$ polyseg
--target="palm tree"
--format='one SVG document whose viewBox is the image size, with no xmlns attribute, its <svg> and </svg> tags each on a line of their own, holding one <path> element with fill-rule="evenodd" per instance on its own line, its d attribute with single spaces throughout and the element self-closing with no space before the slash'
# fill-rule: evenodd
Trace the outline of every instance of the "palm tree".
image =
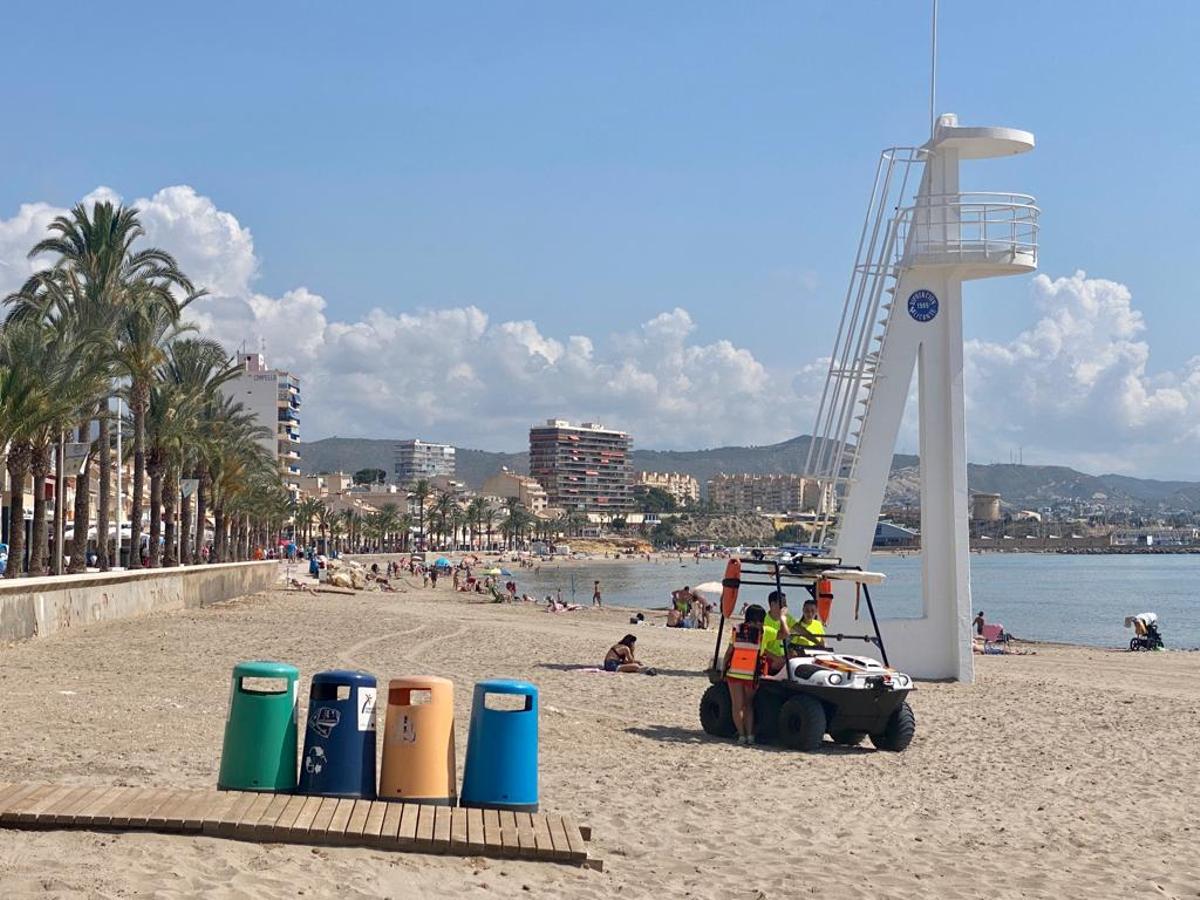
<svg viewBox="0 0 1200 900">
<path fill-rule="evenodd" d="M 147 436 L 150 447 L 147 459 L 147 468 L 151 481 L 151 567 L 158 565 L 158 511 L 160 498 L 165 522 L 165 565 L 177 565 L 175 546 L 175 511 L 178 504 L 183 504 L 181 520 L 190 521 L 189 504 L 180 496 L 179 485 L 185 459 L 194 458 L 195 441 L 208 408 L 217 400 L 220 386 L 238 375 L 239 369 L 220 344 L 210 339 L 176 338 L 166 348 L 166 358 L 152 387 L 147 420 Z M 180 535 L 180 546 L 188 544 L 186 536 Z"/>
<path fill-rule="evenodd" d="M 412 500 L 415 504 L 418 517 L 418 532 L 421 549 L 426 549 L 425 520 L 426 503 L 433 489 L 427 479 L 420 479 L 413 486 L 411 494 Z"/>
<path fill-rule="evenodd" d="M 173 257 L 158 248 L 133 248 L 144 234 L 136 209 L 103 202 L 91 205 L 77 204 L 68 214 L 57 217 L 49 226 L 50 235 L 31 248 L 30 259 L 47 253 L 56 256 L 50 270 L 38 276 L 56 285 L 77 318 L 103 330 L 108 339 L 94 343 L 96 355 L 105 361 L 120 363 L 119 373 L 133 377 L 139 405 L 135 421 L 142 422 L 151 374 L 158 361 L 151 342 L 130 339 L 147 336 L 137 322 L 138 312 L 155 305 L 173 311 L 174 322 L 182 305 L 174 300 L 173 289 L 192 295 L 192 283 L 181 273 Z M 100 428 L 94 450 L 99 452 L 101 473 L 98 519 L 100 567 L 107 568 L 107 538 L 110 482 L 108 476 L 108 390 L 94 404 Z M 76 545 L 72 557 L 73 569 L 87 542 L 90 453 L 76 486 Z M 139 427 L 135 432 L 134 518 L 140 529 L 141 493 L 144 474 L 143 435 Z M 131 554 L 131 568 L 140 566 L 137 552 Z M 87 440 L 87 432 L 81 428 L 81 440 Z"/>
<path fill-rule="evenodd" d="M 299 501 L 296 507 L 296 524 L 297 530 L 302 536 L 302 546 L 307 546 L 311 543 L 312 533 L 312 524 L 323 504 L 318 498 L 307 497 Z"/>
</svg>

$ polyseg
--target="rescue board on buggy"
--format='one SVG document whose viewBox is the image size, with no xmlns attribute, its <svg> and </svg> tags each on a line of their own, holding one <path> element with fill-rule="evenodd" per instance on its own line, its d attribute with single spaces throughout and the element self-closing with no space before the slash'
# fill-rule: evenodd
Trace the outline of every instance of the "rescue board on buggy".
<svg viewBox="0 0 1200 900">
<path fill-rule="evenodd" d="M 890 668 L 870 595 L 870 586 L 883 583 L 884 575 L 841 564 L 841 560 L 806 551 L 769 556 L 760 550 L 750 558 L 730 559 L 726 572 L 716 648 L 708 675 L 711 683 L 700 703 L 701 726 L 710 736 L 735 737 L 730 690 L 719 662 L 726 619 L 732 617 L 742 587 L 763 588 L 763 607 L 768 591 L 798 589 L 817 602 L 820 619 L 827 619 L 834 580 L 855 584 L 855 621 L 863 599 L 868 613 L 872 634 L 825 633 L 823 647 L 805 646 L 795 639 L 785 642 L 785 663 L 774 675 L 759 671 L 754 699 L 755 735 L 758 742 L 773 742 L 792 750 L 809 751 L 819 748 L 827 734 L 835 743 L 854 747 L 867 738 L 877 749 L 898 752 L 906 749 L 914 738 L 916 721 L 906 696 L 915 688 L 910 676 Z M 883 662 L 869 656 L 843 652 L 828 646 L 856 640 L 877 648 Z"/>
</svg>

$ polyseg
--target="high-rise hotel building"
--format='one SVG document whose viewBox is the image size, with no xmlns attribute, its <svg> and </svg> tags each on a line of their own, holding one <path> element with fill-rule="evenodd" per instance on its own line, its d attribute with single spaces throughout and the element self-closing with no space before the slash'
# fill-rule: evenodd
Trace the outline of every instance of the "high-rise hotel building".
<svg viewBox="0 0 1200 900">
<path fill-rule="evenodd" d="M 633 510 L 632 469 L 629 457 L 632 441 L 627 433 L 608 429 L 596 423 L 574 425 L 564 420 L 551 419 L 543 426 L 530 428 L 530 475 L 540 483 L 547 493 L 550 506 L 572 511 L 619 514 Z"/>
<path fill-rule="evenodd" d="M 262 353 L 248 353 L 240 355 L 241 372 L 222 387 L 222 392 L 240 403 L 269 434 L 258 440 L 278 462 L 281 476 L 285 486 L 298 490 L 294 477 L 300 475 L 300 393 L 299 378 L 285 371 L 267 368 Z"/>
<path fill-rule="evenodd" d="M 395 458 L 394 472 L 396 483 L 403 486 L 408 486 L 420 480 L 431 480 L 442 475 L 452 479 L 455 474 L 455 447 L 451 445 L 428 442 L 417 439 L 398 441 L 395 446 Z"/>
</svg>

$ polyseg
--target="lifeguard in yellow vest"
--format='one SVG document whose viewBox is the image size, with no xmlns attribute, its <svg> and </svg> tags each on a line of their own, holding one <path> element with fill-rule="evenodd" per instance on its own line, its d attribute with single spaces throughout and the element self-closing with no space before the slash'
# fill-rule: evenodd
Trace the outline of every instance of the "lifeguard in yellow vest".
<svg viewBox="0 0 1200 900">
<path fill-rule="evenodd" d="M 789 646 L 802 651 L 812 648 L 824 648 L 825 627 L 817 615 L 818 607 L 816 599 L 808 598 L 803 605 L 801 618 L 792 624 L 789 640 Z"/>
<path fill-rule="evenodd" d="M 739 744 L 753 744 L 754 726 L 753 701 L 762 664 L 763 621 L 766 613 L 760 605 L 752 604 L 746 608 L 743 622 L 733 630 L 730 643 L 725 653 L 723 668 L 731 699 L 731 713 L 737 732 Z"/>
<path fill-rule="evenodd" d="M 774 674 L 782 670 L 785 662 L 785 645 L 793 628 L 798 621 L 787 612 L 787 597 L 783 592 L 777 590 L 771 592 L 768 597 L 769 609 L 763 621 L 763 654 L 769 674 Z"/>
</svg>

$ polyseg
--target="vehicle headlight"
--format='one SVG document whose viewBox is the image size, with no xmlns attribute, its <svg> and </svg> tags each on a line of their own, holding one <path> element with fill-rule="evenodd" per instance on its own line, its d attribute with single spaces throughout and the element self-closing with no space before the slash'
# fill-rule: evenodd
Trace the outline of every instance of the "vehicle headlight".
<svg viewBox="0 0 1200 900">
<path fill-rule="evenodd" d="M 845 679 L 843 677 L 840 673 L 835 672 L 828 674 L 827 683 L 834 686 L 841 685 Z"/>
</svg>

